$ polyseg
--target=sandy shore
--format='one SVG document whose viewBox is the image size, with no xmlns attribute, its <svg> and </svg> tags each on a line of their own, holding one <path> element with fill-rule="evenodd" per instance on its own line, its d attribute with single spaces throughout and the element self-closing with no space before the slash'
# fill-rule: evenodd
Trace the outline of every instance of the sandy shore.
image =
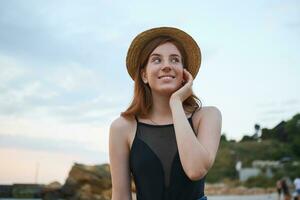
<svg viewBox="0 0 300 200">
<path fill-rule="evenodd" d="M 276 189 L 274 188 L 265 188 L 267 189 L 261 188 L 248 188 L 241 186 L 235 187 L 231 187 L 225 184 L 221 183 L 217 184 L 205 184 L 205 194 L 208 196 L 223 196 L 225 197 L 230 195 L 237 196 L 252 196 L 258 195 L 262 196 L 267 195 L 267 196 L 276 193 Z M 136 194 L 137 193 L 133 192 L 132 193 L 133 200 L 136 200 Z"/>
</svg>

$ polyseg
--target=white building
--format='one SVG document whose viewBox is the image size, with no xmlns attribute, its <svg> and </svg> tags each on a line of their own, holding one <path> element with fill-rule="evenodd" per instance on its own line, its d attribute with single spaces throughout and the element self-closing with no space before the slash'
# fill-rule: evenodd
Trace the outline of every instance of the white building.
<svg viewBox="0 0 300 200">
<path fill-rule="evenodd" d="M 251 177 L 257 176 L 262 173 L 263 173 L 263 170 L 261 169 L 265 168 L 264 175 L 265 175 L 270 178 L 273 177 L 272 168 L 276 168 L 281 167 L 281 165 L 279 161 L 260 160 L 256 160 L 252 162 L 252 167 L 246 168 L 242 168 L 242 164 L 239 160 L 236 164 L 236 169 L 238 172 L 240 181 L 245 181 L 249 179 Z"/>
</svg>

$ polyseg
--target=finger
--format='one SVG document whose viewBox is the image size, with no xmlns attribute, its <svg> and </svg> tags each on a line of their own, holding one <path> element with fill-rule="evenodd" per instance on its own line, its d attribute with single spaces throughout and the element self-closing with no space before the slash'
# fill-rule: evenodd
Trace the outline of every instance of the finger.
<svg viewBox="0 0 300 200">
<path fill-rule="evenodd" d="M 183 70 L 187 73 L 185 74 L 191 75 L 191 73 L 186 69 Z"/>
<path fill-rule="evenodd" d="M 186 78 L 188 81 L 193 80 L 193 76 L 192 75 L 188 70 L 184 69 L 185 70 Z"/>
<path fill-rule="evenodd" d="M 186 69 L 183 69 L 183 80 L 186 82 L 188 80 L 188 76 L 186 72 Z"/>
<path fill-rule="evenodd" d="M 187 80 L 189 79 L 189 71 L 185 69 L 184 70 L 184 75 Z"/>
</svg>

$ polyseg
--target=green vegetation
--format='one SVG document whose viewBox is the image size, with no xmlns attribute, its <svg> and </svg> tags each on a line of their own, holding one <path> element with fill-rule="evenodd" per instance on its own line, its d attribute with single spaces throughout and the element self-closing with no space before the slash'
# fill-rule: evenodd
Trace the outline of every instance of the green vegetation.
<svg viewBox="0 0 300 200">
<path fill-rule="evenodd" d="M 275 168 L 272 169 L 274 177 L 270 178 L 267 177 L 262 174 L 256 177 L 249 178 L 243 185 L 250 187 L 254 186 L 261 187 L 274 186 L 275 181 L 284 176 L 288 176 L 292 178 L 300 175 L 300 167 L 292 165 L 293 161 L 300 161 L 300 114 L 297 114 L 286 122 L 282 121 L 278 125 L 271 129 L 262 128 L 260 138 L 257 134 L 261 127 L 257 124 L 254 125 L 256 132 L 251 136 L 244 136 L 241 141 L 237 142 L 233 140 L 228 141 L 225 134 L 222 135 L 219 150 L 213 167 L 212 167 L 207 175 L 206 180 L 211 183 L 230 180 L 233 182 L 238 182 L 238 175 L 235 168 L 237 159 L 242 161 L 242 167 L 252 167 L 252 162 L 255 160 L 263 160 L 282 161 L 284 167 L 279 169 Z"/>
</svg>

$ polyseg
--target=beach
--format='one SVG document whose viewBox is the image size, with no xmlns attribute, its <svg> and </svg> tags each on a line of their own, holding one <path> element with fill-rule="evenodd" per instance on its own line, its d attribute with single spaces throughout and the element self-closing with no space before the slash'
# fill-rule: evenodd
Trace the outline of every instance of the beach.
<svg viewBox="0 0 300 200">
<path fill-rule="evenodd" d="M 271 194 L 261 195 L 228 195 L 212 196 L 208 196 L 208 200 L 274 200 L 278 199 L 275 197 L 277 197 L 275 193 Z M 12 199 L 0 198 L 2 200 L 42 200 L 40 199 Z M 135 200 L 135 198 L 132 199 Z"/>
</svg>

